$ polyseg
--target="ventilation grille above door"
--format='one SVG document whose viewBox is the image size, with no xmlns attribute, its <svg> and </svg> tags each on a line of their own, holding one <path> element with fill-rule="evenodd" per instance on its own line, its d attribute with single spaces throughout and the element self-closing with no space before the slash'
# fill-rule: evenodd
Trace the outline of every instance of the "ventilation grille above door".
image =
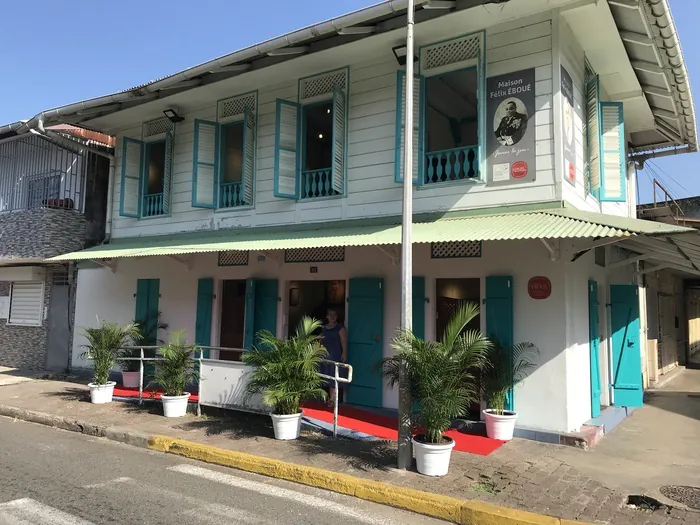
<svg viewBox="0 0 700 525">
<path fill-rule="evenodd" d="M 344 261 L 345 255 L 345 247 L 324 247 L 322 248 L 298 249 L 291 249 L 285 250 L 285 263 L 327 262 L 339 262 Z"/>
<path fill-rule="evenodd" d="M 421 73 L 425 74 L 429 70 L 435 69 L 454 64 L 457 64 L 474 60 L 478 58 L 482 39 L 482 33 L 478 33 L 443 42 L 429 46 L 423 47 L 420 52 L 421 68 Z"/>
<path fill-rule="evenodd" d="M 431 258 L 435 259 L 444 258 L 472 258 L 481 257 L 482 247 L 482 243 L 479 241 L 460 241 L 458 242 L 437 242 L 431 243 Z"/>
<path fill-rule="evenodd" d="M 249 256 L 249 252 L 247 251 L 231 250 L 233 251 L 220 251 L 218 254 L 218 266 L 244 266 L 248 265 Z"/>
<path fill-rule="evenodd" d="M 254 113 L 256 111 L 257 101 L 257 91 L 232 97 L 217 102 L 217 115 L 219 121 L 236 116 L 242 116 L 246 109 Z"/>
<path fill-rule="evenodd" d="M 168 131 L 172 130 L 173 126 L 172 122 L 168 118 L 164 117 L 157 119 L 153 120 L 143 123 L 143 138 L 153 137 L 167 132 Z"/>
<path fill-rule="evenodd" d="M 303 79 L 300 80 L 299 96 L 299 100 L 303 101 L 324 95 L 331 95 L 335 89 L 346 90 L 348 82 L 348 73 L 346 68 L 339 70 Z"/>
</svg>

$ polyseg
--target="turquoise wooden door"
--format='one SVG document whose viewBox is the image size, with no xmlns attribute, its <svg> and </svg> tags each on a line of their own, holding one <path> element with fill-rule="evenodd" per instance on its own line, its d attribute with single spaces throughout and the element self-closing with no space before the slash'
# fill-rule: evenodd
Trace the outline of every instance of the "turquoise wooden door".
<svg viewBox="0 0 700 525">
<path fill-rule="evenodd" d="M 486 296 L 484 300 L 486 320 L 486 335 L 490 338 L 497 339 L 509 353 L 513 343 L 513 279 L 509 276 L 487 276 L 486 281 Z M 514 411 L 514 393 L 512 387 L 507 396 L 505 409 Z"/>
<path fill-rule="evenodd" d="M 195 333 L 195 344 L 202 346 L 211 346 L 212 308 L 214 296 L 214 278 L 201 278 L 198 282 L 198 286 Z M 209 358 L 210 350 L 205 350 L 203 354 L 204 358 Z"/>
<path fill-rule="evenodd" d="M 642 367 L 640 349 L 640 328 L 638 286 L 634 285 L 610 285 L 610 312 L 611 320 L 613 368 L 612 372 L 613 404 L 618 406 L 639 407 L 643 405 Z"/>
<path fill-rule="evenodd" d="M 425 306 L 426 302 L 425 287 L 425 278 L 421 276 L 414 276 L 412 285 L 413 291 L 413 298 L 412 305 L 413 309 L 412 322 L 413 327 L 412 330 L 415 336 L 422 339 L 425 339 Z"/>
<path fill-rule="evenodd" d="M 245 320 L 244 343 L 245 348 L 251 348 L 255 343 L 257 333 L 263 330 L 267 330 L 274 334 L 277 334 L 277 314 L 279 298 L 278 291 L 278 281 L 275 279 L 264 280 L 248 279 L 246 283 L 246 305 Z"/>
<path fill-rule="evenodd" d="M 145 346 L 158 346 L 158 336 L 159 290 L 159 279 L 137 279 L 137 286 L 135 315 L 134 319 L 142 328 L 144 339 L 141 344 Z M 155 369 L 153 363 L 144 365 L 144 374 L 147 376 L 152 376 Z M 145 357 L 155 357 L 155 352 L 151 350 L 145 353 Z"/>
<path fill-rule="evenodd" d="M 598 285 L 596 281 L 589 281 L 588 285 L 589 291 L 589 338 L 590 360 L 590 377 L 591 399 L 591 416 L 596 417 L 600 415 L 601 397 L 601 386 L 600 369 L 599 350 L 600 346 L 599 329 L 599 314 L 598 291 Z"/>
<path fill-rule="evenodd" d="M 348 300 L 348 363 L 353 366 L 353 379 L 348 388 L 346 399 L 347 403 L 373 407 L 382 407 L 382 377 L 379 365 L 383 356 L 383 280 L 375 278 L 350 278 Z"/>
</svg>

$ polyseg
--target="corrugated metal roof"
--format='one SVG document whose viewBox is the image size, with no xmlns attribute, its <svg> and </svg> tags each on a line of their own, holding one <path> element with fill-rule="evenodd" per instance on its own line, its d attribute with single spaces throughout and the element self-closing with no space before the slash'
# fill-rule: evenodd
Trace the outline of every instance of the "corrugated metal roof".
<svg viewBox="0 0 700 525">
<path fill-rule="evenodd" d="M 372 221 L 349 221 L 332 226 L 318 225 L 295 228 L 255 228 L 224 230 L 204 233 L 200 232 L 153 237 L 145 237 L 117 240 L 113 243 L 55 257 L 51 261 L 106 259 L 166 255 L 175 255 L 233 250 L 265 251 L 298 248 L 312 248 L 330 246 L 364 246 L 401 244 L 401 226 L 392 218 L 383 224 Z M 414 243 L 457 241 L 486 241 L 535 239 L 622 238 L 638 235 L 669 235 L 695 231 L 691 229 L 636 219 L 584 212 L 563 208 L 536 212 L 518 212 L 462 217 L 452 217 L 415 223 L 413 233 Z"/>
</svg>

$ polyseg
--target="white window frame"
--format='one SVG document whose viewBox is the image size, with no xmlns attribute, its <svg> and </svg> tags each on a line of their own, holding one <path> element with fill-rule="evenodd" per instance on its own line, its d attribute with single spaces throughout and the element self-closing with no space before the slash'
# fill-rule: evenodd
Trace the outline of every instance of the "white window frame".
<svg viewBox="0 0 700 525">
<path fill-rule="evenodd" d="M 11 283 L 10 296 L 10 301 L 7 322 L 7 326 L 26 326 L 39 327 L 43 325 L 44 317 L 45 287 L 45 281 L 21 281 Z M 15 289 L 17 285 L 32 283 L 36 283 L 38 282 L 41 284 L 41 293 L 39 305 L 39 309 L 38 322 L 25 323 L 21 322 L 12 322 L 12 307 Z"/>
</svg>

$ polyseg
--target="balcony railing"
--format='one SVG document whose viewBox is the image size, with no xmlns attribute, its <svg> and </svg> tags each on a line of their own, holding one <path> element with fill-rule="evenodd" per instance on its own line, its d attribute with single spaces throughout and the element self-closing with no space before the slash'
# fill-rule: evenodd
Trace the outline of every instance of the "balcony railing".
<svg viewBox="0 0 700 525">
<path fill-rule="evenodd" d="M 332 168 L 326 168 L 325 169 L 311 170 L 302 172 L 301 177 L 301 199 L 308 199 L 335 196 L 340 194 L 332 188 Z"/>
<path fill-rule="evenodd" d="M 163 215 L 165 213 L 163 204 L 164 202 L 164 196 L 162 192 L 157 194 L 148 194 L 144 196 L 143 204 L 142 217 L 151 217 Z"/>
<path fill-rule="evenodd" d="M 229 183 L 222 183 L 220 186 L 220 193 L 219 208 L 229 208 L 246 205 L 243 190 L 243 186 L 241 182 L 231 182 Z"/>
<path fill-rule="evenodd" d="M 479 174 L 478 146 L 465 146 L 462 147 L 426 153 L 426 162 L 425 169 L 424 184 L 433 184 L 473 179 L 477 178 Z"/>
</svg>

